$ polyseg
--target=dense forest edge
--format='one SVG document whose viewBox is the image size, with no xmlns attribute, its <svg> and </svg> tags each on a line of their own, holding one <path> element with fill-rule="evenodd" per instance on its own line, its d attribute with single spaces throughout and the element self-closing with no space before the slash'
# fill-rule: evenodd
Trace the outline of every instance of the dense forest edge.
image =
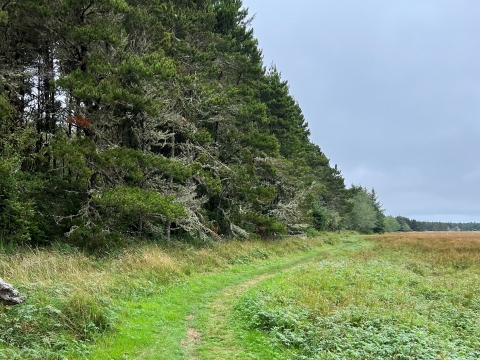
<svg viewBox="0 0 480 360">
<path fill-rule="evenodd" d="M 348 188 L 337 166 L 332 166 L 320 147 L 309 140 L 309 129 L 299 105 L 289 92 L 289 86 L 275 67 L 265 68 L 248 12 L 239 0 L 166 1 L 162 0 L 0 0 L 0 245 L 47 245 L 58 241 L 92 249 L 145 239 L 169 242 L 174 239 L 276 238 L 281 235 L 320 231 L 354 230 L 364 233 L 382 233 L 389 227 L 375 190 L 355 185 Z"/>
<path fill-rule="evenodd" d="M 247 11 L 239 0 L 211 1 L 76 0 L 70 1 L 42 0 L 11 1 L 0 0 L 0 13 L 0 239 L 0 243 L 45 245 L 59 240 L 77 246 L 99 247 L 142 238 L 169 242 L 172 237 L 177 239 L 242 238 L 254 237 L 275 238 L 281 235 L 315 231 L 350 229 L 368 233 L 384 231 L 384 214 L 375 192 L 360 186 L 346 187 L 341 173 L 309 138 L 308 125 L 297 102 L 290 94 L 288 84 L 275 67 L 265 68 Z"/>
</svg>

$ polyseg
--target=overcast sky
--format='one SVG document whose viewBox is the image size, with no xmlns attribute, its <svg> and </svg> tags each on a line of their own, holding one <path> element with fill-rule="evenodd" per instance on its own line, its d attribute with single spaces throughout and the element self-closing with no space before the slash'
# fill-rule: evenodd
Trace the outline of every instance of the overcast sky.
<svg viewBox="0 0 480 360">
<path fill-rule="evenodd" d="M 290 92 L 300 104 L 311 130 L 311 140 L 320 146 L 333 165 L 337 163 L 349 185 L 353 183 L 376 188 L 387 215 L 401 215 L 420 220 L 443 221 L 480 221 L 480 0 L 296 0 L 244 0 L 243 4 L 255 18 L 252 27 L 263 51 L 265 64 L 274 63 L 290 85 Z"/>
</svg>

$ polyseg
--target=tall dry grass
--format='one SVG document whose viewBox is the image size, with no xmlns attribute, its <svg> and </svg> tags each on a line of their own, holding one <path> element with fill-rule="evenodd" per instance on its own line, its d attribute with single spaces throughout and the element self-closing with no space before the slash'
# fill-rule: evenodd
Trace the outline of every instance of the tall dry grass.
<svg viewBox="0 0 480 360">
<path fill-rule="evenodd" d="M 387 247 L 392 250 L 406 251 L 413 256 L 420 257 L 433 263 L 438 266 L 450 266 L 456 269 L 465 269 L 471 267 L 480 267 L 480 232 L 412 232 L 408 233 L 393 233 L 377 236 L 367 237 L 372 240 L 382 247 Z"/>
<path fill-rule="evenodd" d="M 278 241 L 236 241 L 216 243 L 203 247 L 195 247 L 186 245 L 170 246 L 165 246 L 157 244 L 141 244 L 129 246 L 116 255 L 99 259 L 79 251 L 66 253 L 53 249 L 23 249 L 12 255 L 0 252 L 0 276 L 6 281 L 18 286 L 25 286 L 29 284 L 36 284 L 40 286 L 57 286 L 54 284 L 68 283 L 76 287 L 101 288 L 107 286 L 117 278 L 122 278 L 126 276 L 144 276 L 167 281 L 174 277 L 195 273 L 219 270 L 234 264 L 247 264 L 256 260 L 282 256 L 307 250 L 330 240 L 337 235 L 325 235 L 324 238 L 307 239 L 291 238 Z"/>
</svg>

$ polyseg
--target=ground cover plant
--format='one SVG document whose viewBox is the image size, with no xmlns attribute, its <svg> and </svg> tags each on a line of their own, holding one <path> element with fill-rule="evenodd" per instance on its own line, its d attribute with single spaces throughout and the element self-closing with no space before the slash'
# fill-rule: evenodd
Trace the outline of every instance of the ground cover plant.
<svg viewBox="0 0 480 360">
<path fill-rule="evenodd" d="M 338 253 L 312 264 L 282 273 L 265 281 L 244 295 L 236 307 L 236 322 L 244 325 L 237 335 L 254 354 L 264 353 L 267 346 L 271 358 L 284 359 L 478 359 L 480 355 L 480 326 L 478 314 L 480 307 L 480 233 L 399 233 L 365 238 L 373 245 L 353 252 Z"/>
<path fill-rule="evenodd" d="M 257 268 L 263 263 L 273 263 L 293 254 L 308 253 L 322 244 L 336 242 L 340 235 L 329 234 L 313 238 L 291 238 L 272 241 L 236 241 L 197 245 L 179 243 L 166 246 L 150 243 L 136 244 L 112 254 L 101 257 L 86 254 L 78 250 L 61 245 L 48 250 L 24 249 L 13 254 L 0 253 L 0 273 L 28 298 L 26 304 L 15 307 L 0 307 L 0 359 L 50 359 L 95 358 L 93 351 L 98 340 L 106 341 L 119 335 L 119 322 L 123 316 L 140 318 L 142 306 L 155 306 L 161 310 L 169 303 L 181 301 L 177 298 L 159 298 L 170 288 L 184 289 L 192 278 L 200 279 L 197 291 L 200 295 L 206 288 L 204 274 L 226 273 L 223 282 L 228 282 L 231 274 L 240 269 Z M 151 326 L 158 329 L 159 319 L 151 318 L 152 314 L 146 314 L 148 324 L 125 325 L 121 330 L 126 332 L 132 347 L 143 343 L 141 338 L 132 339 L 140 333 L 139 326 L 149 331 Z M 186 330 L 182 318 L 178 326 L 180 332 Z M 145 342 L 156 340 L 146 335 Z M 105 358 L 105 353 L 100 352 L 97 358 Z M 198 301 L 202 299 L 188 299 Z"/>
</svg>

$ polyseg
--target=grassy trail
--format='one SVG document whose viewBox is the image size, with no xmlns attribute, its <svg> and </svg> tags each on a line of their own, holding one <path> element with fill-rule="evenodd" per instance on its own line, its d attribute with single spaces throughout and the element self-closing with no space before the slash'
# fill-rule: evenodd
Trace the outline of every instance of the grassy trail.
<svg viewBox="0 0 480 360">
<path fill-rule="evenodd" d="M 303 239 L 290 238 L 275 242 L 263 241 L 218 243 L 210 247 L 161 247 L 151 243 L 126 249 L 118 256 L 97 260 L 80 253 L 65 253 L 55 250 L 21 252 L 11 257 L 0 255 L 0 272 L 29 297 L 26 306 L 0 308 L 0 359 L 43 359 L 47 360 L 74 359 L 180 359 L 184 360 L 275 359 L 472 359 L 480 359 L 480 238 L 478 234 L 434 233 L 391 234 L 364 238 L 347 232 Z"/>
<path fill-rule="evenodd" d="M 131 301 L 123 301 L 118 304 L 122 309 L 116 333 L 100 341 L 91 355 L 91 359 L 182 359 L 225 358 L 224 351 L 238 356 L 239 352 L 226 323 L 231 307 L 237 296 L 261 280 L 308 262 L 335 248 L 330 248 L 290 256 L 272 261 L 267 260 L 253 265 L 235 265 L 231 269 L 218 273 L 193 275 L 187 282 L 174 284 L 166 288 L 163 292 Z M 197 347 L 201 350 L 197 356 Z"/>
<path fill-rule="evenodd" d="M 174 243 L 168 246 L 155 243 L 134 244 L 100 257 L 68 247 L 54 247 L 47 249 L 18 249 L 14 254 L 0 253 L 0 274 L 17 288 L 28 300 L 24 306 L 12 307 L 0 307 L 0 358 L 13 360 L 36 359 L 54 360 L 67 359 L 185 359 L 203 355 L 200 350 L 214 337 L 209 335 L 206 320 L 213 316 L 208 307 L 224 295 L 224 289 L 238 288 L 259 276 L 277 274 L 300 263 L 307 263 L 320 252 L 331 252 L 356 235 L 348 232 L 319 234 L 310 238 L 283 238 L 276 241 L 259 240 L 218 242 L 207 244 Z"/>
<path fill-rule="evenodd" d="M 233 320 L 233 313 L 240 297 L 253 288 L 260 285 L 266 280 L 295 270 L 299 270 L 323 259 L 353 251 L 369 246 L 368 242 L 359 242 L 353 239 L 345 240 L 343 244 L 316 252 L 315 254 L 294 263 L 289 263 L 275 271 L 268 271 L 250 278 L 242 283 L 228 286 L 219 293 L 215 300 L 209 303 L 202 312 L 203 317 L 199 321 L 202 337 L 190 345 L 189 354 L 192 354 L 192 348 L 194 349 L 193 355 L 190 355 L 189 359 L 213 360 L 217 359 L 228 360 L 265 359 L 276 358 L 269 348 L 264 347 L 263 341 L 256 339 L 249 341 L 248 334 L 243 327 L 243 323 Z"/>
</svg>

